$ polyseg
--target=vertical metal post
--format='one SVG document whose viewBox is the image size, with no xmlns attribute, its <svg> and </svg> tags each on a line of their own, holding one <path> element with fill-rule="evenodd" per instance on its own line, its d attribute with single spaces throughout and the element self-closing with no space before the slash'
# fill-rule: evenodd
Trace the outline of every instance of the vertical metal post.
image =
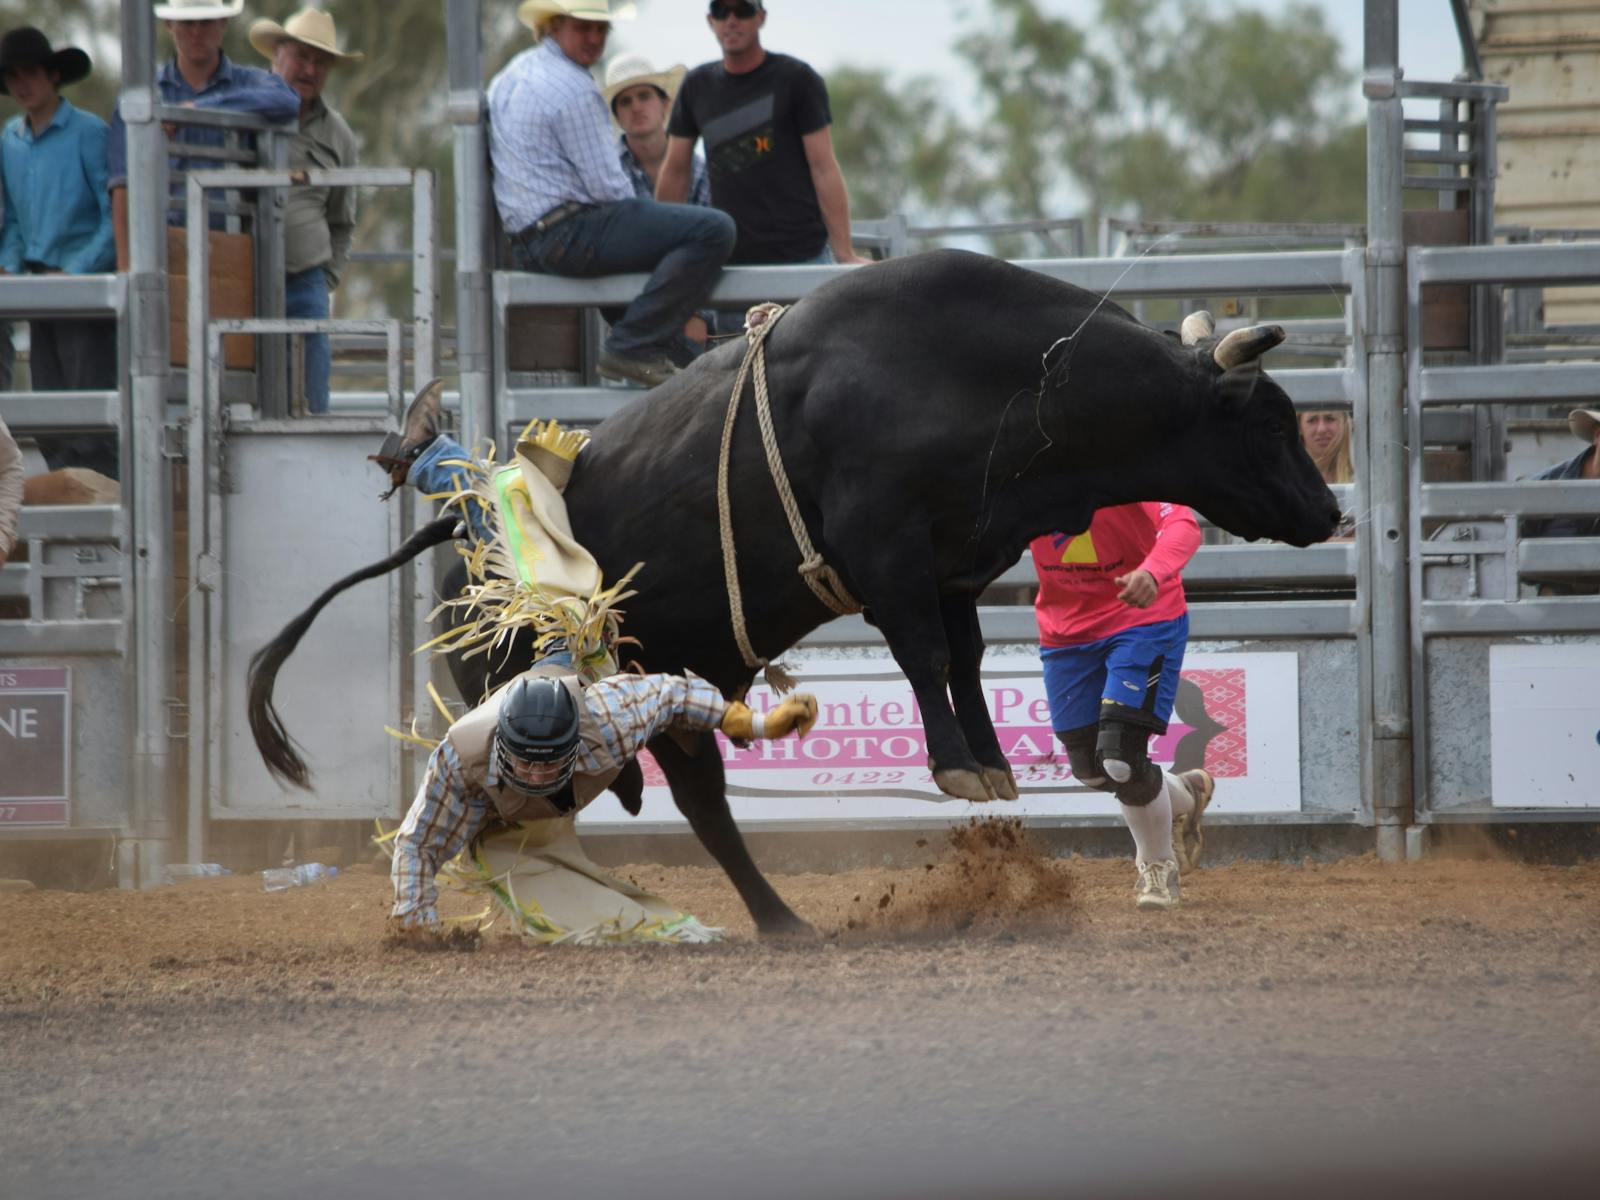
<svg viewBox="0 0 1600 1200">
<path fill-rule="evenodd" d="M 1368 103 L 1367 158 L 1367 336 L 1366 473 L 1372 514 L 1362 551 L 1369 556 L 1372 702 L 1372 803 L 1378 856 L 1385 861 L 1399 861 L 1405 856 L 1405 832 L 1413 818 L 1413 801 L 1408 550 L 1410 534 L 1404 386 L 1405 318 L 1404 255 L 1402 227 L 1403 119 L 1398 56 L 1398 0 L 1366 0 L 1364 90 Z"/>
<path fill-rule="evenodd" d="M 1487 96 L 1468 102 L 1472 115 L 1470 136 L 1474 153 L 1470 198 L 1470 239 L 1472 245 L 1494 245 L 1495 182 L 1498 172 L 1496 120 L 1497 100 Z M 1477 284 L 1472 289 L 1471 317 L 1472 361 L 1478 364 L 1495 364 L 1503 358 L 1503 286 L 1498 284 Z M 1505 475 L 1506 406 L 1474 406 L 1474 479 L 1479 481 L 1502 480 Z"/>
<path fill-rule="evenodd" d="M 449 91 L 448 110 L 454 133 L 457 362 L 459 374 L 461 441 L 470 448 L 481 442 L 498 427 L 495 411 L 490 289 L 492 265 L 490 238 L 487 129 L 485 124 L 482 70 L 482 0 L 448 0 L 447 17 Z"/>
<path fill-rule="evenodd" d="M 287 198 L 287 188 L 268 188 L 254 190 L 255 312 L 261 316 L 282 319 L 285 314 L 286 248 L 283 216 Z M 289 415 L 287 380 L 288 336 L 274 335 L 256 338 L 257 397 L 262 416 L 280 418 Z M 287 169 L 291 135 L 285 131 L 256 134 L 257 154 L 256 166 L 262 169 Z"/>
<path fill-rule="evenodd" d="M 119 863 L 123 886 L 149 886 L 158 882 L 176 824 L 168 726 L 173 674 L 173 636 L 168 599 L 172 575 L 170 524 L 172 504 L 164 442 L 169 345 L 169 307 L 165 269 L 168 166 L 164 133 L 156 120 L 154 19 L 147 5 L 122 5 L 122 89 L 118 100 L 127 136 L 129 272 L 130 404 L 124 431 L 129 476 L 124 488 L 128 513 L 133 605 L 131 658 L 133 677 L 132 803 L 129 822 L 136 836 Z"/>
<path fill-rule="evenodd" d="M 413 317 L 413 392 L 419 390 L 436 376 L 439 353 L 437 318 L 438 304 L 438 283 L 437 260 L 438 226 L 436 213 L 434 177 L 431 171 L 419 170 L 413 172 L 413 286 L 414 294 Z"/>
<path fill-rule="evenodd" d="M 220 744 L 210 737 L 217 716 L 210 701 L 212 677 L 221 668 L 211 654 L 213 623 L 217 618 L 213 595 L 220 576 L 213 546 L 212 502 L 219 490 L 213 459 L 213 394 L 220 396 L 225 366 L 221 337 L 209 335 L 209 237 L 206 191 L 192 173 L 186 185 L 188 390 L 187 459 L 187 537 L 190 589 L 185 605 L 188 630 L 188 689 L 189 723 L 186 847 L 186 862 L 202 862 L 204 854 L 204 824 L 209 798 L 210 758 Z"/>
</svg>

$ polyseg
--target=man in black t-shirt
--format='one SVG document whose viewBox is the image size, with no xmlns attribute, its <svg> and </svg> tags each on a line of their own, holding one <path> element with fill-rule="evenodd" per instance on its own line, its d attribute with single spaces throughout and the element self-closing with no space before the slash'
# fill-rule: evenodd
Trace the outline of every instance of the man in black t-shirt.
<svg viewBox="0 0 1600 1200">
<path fill-rule="evenodd" d="M 738 238 L 731 264 L 862 263 L 851 247 L 848 196 L 831 141 L 831 117 L 825 83 L 809 65 L 793 57 L 766 52 L 759 38 L 767 16 L 762 0 L 712 0 L 707 21 L 723 50 L 723 59 L 694 68 L 683 81 L 668 124 L 668 150 L 657 181 L 657 200 L 680 202 L 687 196 L 694 142 L 703 139 L 710 173 L 712 205 L 734 217 Z"/>
</svg>

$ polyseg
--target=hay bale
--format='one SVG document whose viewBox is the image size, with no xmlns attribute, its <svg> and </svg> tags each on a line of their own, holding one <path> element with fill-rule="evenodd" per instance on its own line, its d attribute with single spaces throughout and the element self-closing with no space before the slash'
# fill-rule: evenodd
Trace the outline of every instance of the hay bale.
<svg viewBox="0 0 1600 1200">
<path fill-rule="evenodd" d="M 68 467 L 29 477 L 24 481 L 23 500 L 25 505 L 41 506 L 50 505 L 87 505 L 118 504 L 122 501 L 119 482 L 91 469 L 78 467 Z"/>
</svg>

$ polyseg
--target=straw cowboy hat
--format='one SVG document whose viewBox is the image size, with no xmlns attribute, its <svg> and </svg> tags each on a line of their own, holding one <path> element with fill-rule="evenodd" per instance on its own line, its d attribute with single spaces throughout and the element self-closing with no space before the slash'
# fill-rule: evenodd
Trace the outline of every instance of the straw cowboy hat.
<svg viewBox="0 0 1600 1200">
<path fill-rule="evenodd" d="M 622 55 L 612 60 L 607 66 L 603 95 L 608 108 L 613 110 L 616 97 L 625 90 L 640 85 L 651 85 L 664 95 L 667 106 L 671 106 L 688 69 L 682 64 L 657 73 L 649 59 L 641 55 Z"/>
<path fill-rule="evenodd" d="M 609 0 L 523 0 L 518 9 L 518 19 L 535 33 L 536 37 L 542 37 L 550 20 L 559 16 L 568 16 L 583 20 L 607 22 L 634 18 L 636 11 L 634 4 L 626 0 L 620 4 Z"/>
<path fill-rule="evenodd" d="M 91 73 L 91 61 L 84 51 L 75 47 L 63 47 L 60 51 L 53 50 L 45 34 L 33 27 L 25 26 L 6 32 L 0 40 L 0 94 L 8 94 L 3 81 L 3 72 L 19 67 L 43 67 L 58 73 L 57 87 L 63 87 L 81 80 Z"/>
<path fill-rule="evenodd" d="M 171 21 L 195 21 L 233 18 L 242 11 L 244 0 L 170 0 L 169 4 L 155 4 L 154 14 L 157 19 Z"/>
<path fill-rule="evenodd" d="M 1600 426 L 1600 410 L 1592 409 L 1574 409 L 1569 415 L 1569 426 L 1573 434 L 1586 443 L 1592 442 L 1596 431 Z"/>
<path fill-rule="evenodd" d="M 286 40 L 298 42 L 333 56 L 337 63 L 360 61 L 364 56 L 363 52 L 345 52 L 338 47 L 337 33 L 333 19 L 326 13 L 318 9 L 306 8 L 295 14 L 283 25 L 269 19 L 259 19 L 252 24 L 249 33 L 249 41 L 256 50 L 269 59 L 273 57 L 279 44 Z"/>
</svg>

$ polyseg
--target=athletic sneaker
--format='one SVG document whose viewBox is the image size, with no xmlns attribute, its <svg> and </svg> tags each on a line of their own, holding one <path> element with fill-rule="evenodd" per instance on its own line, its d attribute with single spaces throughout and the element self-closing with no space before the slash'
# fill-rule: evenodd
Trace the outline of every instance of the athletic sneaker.
<svg viewBox="0 0 1600 1200">
<path fill-rule="evenodd" d="M 1136 905 L 1140 910 L 1159 909 L 1172 909 L 1180 906 L 1181 896 L 1179 869 L 1176 861 L 1170 859 L 1160 862 L 1136 865 L 1139 880 L 1136 889 Z"/>
<path fill-rule="evenodd" d="M 1192 870 L 1198 868 L 1204 848 L 1205 840 L 1201 826 L 1202 816 L 1212 800 L 1216 784 L 1210 773 L 1202 769 L 1192 769 L 1175 776 L 1186 788 L 1194 800 L 1193 810 L 1177 818 L 1174 823 L 1174 847 L 1177 860 L 1183 870 Z"/>
</svg>

